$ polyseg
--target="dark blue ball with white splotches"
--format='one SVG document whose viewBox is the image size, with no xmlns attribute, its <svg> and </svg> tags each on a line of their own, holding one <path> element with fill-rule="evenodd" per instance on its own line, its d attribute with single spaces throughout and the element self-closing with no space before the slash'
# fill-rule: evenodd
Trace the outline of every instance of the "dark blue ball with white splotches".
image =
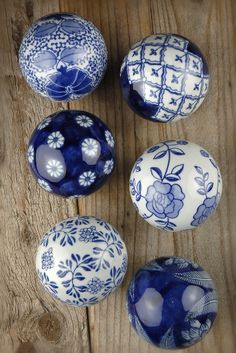
<svg viewBox="0 0 236 353">
<path fill-rule="evenodd" d="M 134 44 L 123 61 L 120 73 L 120 79 L 123 96 L 131 108 L 142 117 L 153 121 L 157 121 L 166 123 L 188 117 L 201 106 L 208 90 L 209 80 L 209 75 L 206 61 L 203 55 L 197 46 L 186 38 L 175 34 L 156 34 L 147 37 Z"/>
<path fill-rule="evenodd" d="M 60 101 L 68 101 L 78 99 L 91 92 L 98 86 L 105 72 L 107 64 L 107 51 L 104 39 L 98 29 L 90 22 L 77 15 L 68 13 L 55 13 L 41 18 L 33 24 L 24 36 L 20 47 L 19 56 L 19 64 L 24 77 L 33 90 L 53 100 Z"/>
<path fill-rule="evenodd" d="M 139 335 L 152 344 L 160 348 L 173 349 L 188 347 L 200 341 L 210 330 L 217 313 L 218 305 L 217 295 L 214 283 L 208 273 L 195 263 L 180 257 L 161 257 L 147 264 L 138 271 L 129 285 L 127 299 L 129 318 L 131 323 Z"/>
<path fill-rule="evenodd" d="M 32 172 L 41 187 L 48 191 L 64 197 L 76 197 L 85 196 L 95 191 L 104 184 L 114 167 L 115 161 L 114 139 L 111 132 L 105 124 L 98 118 L 88 112 L 73 110 L 65 110 L 56 113 L 44 119 L 37 127 L 33 133 L 29 142 L 28 149 L 28 161 Z"/>
</svg>

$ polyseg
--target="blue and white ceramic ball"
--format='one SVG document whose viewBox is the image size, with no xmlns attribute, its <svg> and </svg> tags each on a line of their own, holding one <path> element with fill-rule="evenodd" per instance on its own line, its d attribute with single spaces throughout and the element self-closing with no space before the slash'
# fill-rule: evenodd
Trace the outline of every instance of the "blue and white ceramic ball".
<svg viewBox="0 0 236 353">
<path fill-rule="evenodd" d="M 86 216 L 84 217 L 76 217 L 67 219 L 53 226 L 44 236 L 41 241 L 37 251 L 36 262 L 36 268 L 39 279 L 43 286 L 51 295 L 64 303 L 79 306 L 87 306 L 98 303 L 109 295 L 120 285 L 124 278 L 127 268 L 127 253 L 125 245 L 116 229 L 108 223 L 95 217 Z"/>
<path fill-rule="evenodd" d="M 102 186 L 112 172 L 115 164 L 115 158 L 114 139 L 111 132 L 105 124 L 98 118 L 87 112 L 75 110 L 65 110 L 56 113 L 44 119 L 35 129 L 30 139 L 28 147 L 28 160 L 31 171 L 41 187 L 45 190 L 64 197 L 76 197 L 87 196 Z"/>
<path fill-rule="evenodd" d="M 107 64 L 107 49 L 103 37 L 97 28 L 90 22 L 77 15 L 68 13 L 55 13 L 44 17 L 35 22 L 24 36 L 20 47 L 19 56 L 19 62 L 22 73 L 24 77 L 33 90 L 53 100 L 60 101 L 68 101 L 78 99 L 92 92 L 99 84 L 105 72 Z"/>
<path fill-rule="evenodd" d="M 185 140 L 171 140 L 169 141 L 164 141 L 146 150 L 137 160 L 131 172 L 130 179 L 130 194 L 135 207 L 141 216 L 149 223 L 153 226 L 163 230 L 172 231 L 177 231 L 194 228 L 205 222 L 214 211 L 219 203 L 222 191 L 222 180 L 219 168 L 212 156 L 204 149 L 198 145 Z"/>
<path fill-rule="evenodd" d="M 199 108 L 203 101 L 208 90 L 209 78 L 208 67 L 203 55 L 197 46 L 184 37 L 174 34 L 158 34 L 149 36 L 134 44 L 128 54 L 124 59 L 121 67 L 120 76 L 121 86 L 124 98 L 132 109 L 143 118 L 165 123 L 178 120 L 187 117 Z"/>
<path fill-rule="evenodd" d="M 217 314 L 218 306 L 217 292 L 213 281 L 207 272 L 206 272 L 197 264 L 180 257 L 162 257 L 150 262 L 140 269 L 135 275 L 129 286 L 127 299 L 129 318 L 131 323 L 138 334 L 148 342 L 160 348 L 171 349 L 178 349 L 188 347 L 202 340 L 211 328 Z"/>
</svg>

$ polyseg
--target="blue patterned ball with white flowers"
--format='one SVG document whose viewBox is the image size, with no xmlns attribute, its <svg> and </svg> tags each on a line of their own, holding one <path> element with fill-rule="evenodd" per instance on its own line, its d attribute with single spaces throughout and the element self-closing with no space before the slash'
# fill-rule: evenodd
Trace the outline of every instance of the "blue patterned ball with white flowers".
<svg viewBox="0 0 236 353">
<path fill-rule="evenodd" d="M 135 163 L 130 176 L 130 194 L 135 207 L 143 218 L 153 226 L 168 231 L 176 231 L 194 228 L 206 221 L 209 216 L 213 213 L 219 203 L 222 191 L 222 180 L 219 168 L 211 155 L 201 147 L 188 141 L 182 140 L 172 140 L 162 142 L 148 149 Z"/>
<path fill-rule="evenodd" d="M 127 268 L 127 253 L 125 245 L 116 229 L 108 223 L 100 219 L 89 216 L 77 217 L 67 219 L 53 226 L 43 237 L 38 247 L 36 259 L 36 268 L 39 279 L 46 290 L 54 297 L 64 303 L 79 306 L 87 306 L 98 303 L 112 293 L 123 281 Z"/>
<path fill-rule="evenodd" d="M 115 144 L 113 136 L 111 132 L 105 124 L 98 118 L 87 112 L 75 110 L 65 110 L 56 113 L 46 118 L 37 126 L 32 135 L 29 142 L 27 156 L 29 165 L 32 172 L 41 187 L 45 190 L 64 197 L 78 197 L 88 195 L 95 191 L 103 185 L 113 170 L 115 163 Z"/>
<path fill-rule="evenodd" d="M 148 342 L 160 348 L 167 349 L 178 349 L 188 347 L 202 340 L 211 328 L 217 314 L 218 306 L 217 292 L 213 281 L 208 273 L 202 269 L 199 265 L 181 257 L 162 257 L 150 262 L 138 270 L 131 282 L 128 289 L 127 304 L 129 319 L 132 325 L 138 334 Z"/>
<path fill-rule="evenodd" d="M 125 99 L 131 108 L 142 117 L 154 121 L 164 122 L 165 123 L 178 120 L 187 117 L 197 110 L 202 103 L 208 90 L 209 78 L 208 67 L 203 55 L 197 46 L 184 37 L 174 34 L 158 34 L 149 36 L 134 44 L 128 54 L 124 59 L 121 67 L 120 76 L 121 88 Z"/>
<path fill-rule="evenodd" d="M 22 73 L 24 77 L 33 90 L 53 100 L 60 101 L 68 101 L 78 99 L 92 92 L 99 84 L 105 72 L 107 64 L 107 49 L 103 37 L 97 28 L 90 22 L 77 15 L 68 13 L 55 13 L 44 17 L 35 22 L 24 36 L 20 47 L 19 56 L 19 62 Z"/>
</svg>

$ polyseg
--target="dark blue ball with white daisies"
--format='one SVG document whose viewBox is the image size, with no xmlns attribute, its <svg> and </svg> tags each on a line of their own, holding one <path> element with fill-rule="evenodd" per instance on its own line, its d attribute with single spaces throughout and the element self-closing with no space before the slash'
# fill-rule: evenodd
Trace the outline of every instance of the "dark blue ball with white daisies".
<svg viewBox="0 0 236 353">
<path fill-rule="evenodd" d="M 37 126 L 32 135 L 29 142 L 27 156 L 31 171 L 41 187 L 45 190 L 64 197 L 76 197 L 87 196 L 102 186 L 114 169 L 115 159 L 114 139 L 112 133 L 108 128 L 101 120 L 90 113 L 76 110 L 65 110 L 56 113 L 46 118 Z"/>
<path fill-rule="evenodd" d="M 79 99 L 93 91 L 99 84 L 105 72 L 107 64 L 107 51 L 105 42 L 99 30 L 90 22 L 77 15 L 68 13 L 55 13 L 41 18 L 32 25 L 24 36 L 20 47 L 19 56 L 19 62 L 22 73 L 27 82 L 33 90 L 53 100 L 60 101 L 69 101 Z"/>
</svg>

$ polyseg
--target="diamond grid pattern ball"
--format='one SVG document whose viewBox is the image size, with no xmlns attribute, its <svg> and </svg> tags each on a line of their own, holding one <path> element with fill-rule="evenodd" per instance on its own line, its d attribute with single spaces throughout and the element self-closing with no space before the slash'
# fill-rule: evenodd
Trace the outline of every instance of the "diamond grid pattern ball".
<svg viewBox="0 0 236 353">
<path fill-rule="evenodd" d="M 147 37 L 134 45 L 124 59 L 121 67 L 120 78 L 121 86 L 124 98 L 132 109 L 138 114 L 143 117 L 153 121 L 166 122 L 176 121 L 182 118 L 186 118 L 199 108 L 203 101 L 208 90 L 209 80 L 208 68 L 205 60 L 199 49 L 187 39 L 177 35 L 169 34 L 159 34 Z"/>
</svg>

